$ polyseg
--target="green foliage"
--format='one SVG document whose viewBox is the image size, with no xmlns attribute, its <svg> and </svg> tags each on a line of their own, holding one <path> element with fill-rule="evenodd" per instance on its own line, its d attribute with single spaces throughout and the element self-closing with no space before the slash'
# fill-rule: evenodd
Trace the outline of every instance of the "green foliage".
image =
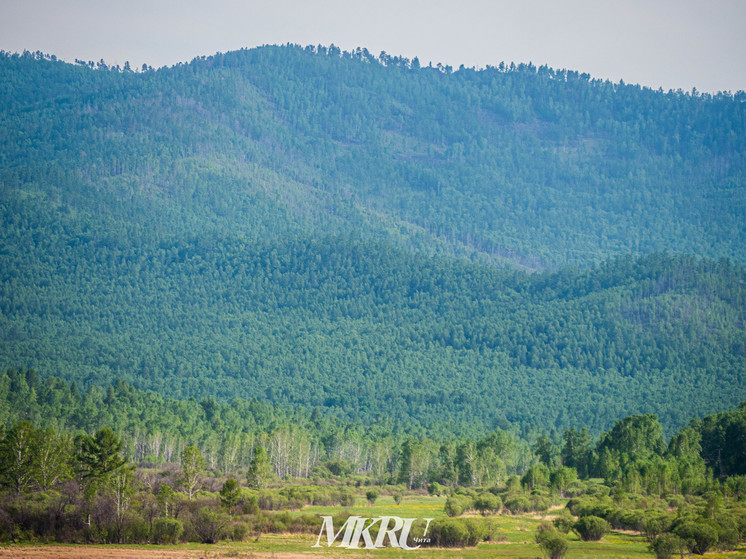
<svg viewBox="0 0 746 559">
<path fill-rule="evenodd" d="M 701 421 L 692 421 L 692 427 L 701 437 L 702 455 L 708 465 L 719 475 L 746 475 L 746 401 L 736 409 L 719 413 L 706 417 Z"/>
<path fill-rule="evenodd" d="M 539 525 L 535 538 L 545 556 L 549 559 L 562 559 L 566 554 L 569 548 L 569 544 L 566 537 L 561 533 L 556 530 L 550 525 L 543 523 Z"/>
<path fill-rule="evenodd" d="M 573 526 L 574 531 L 576 532 L 583 541 L 599 541 L 611 528 L 608 522 L 602 518 L 595 516 L 582 516 Z"/>
<path fill-rule="evenodd" d="M 220 502 L 228 511 L 232 516 L 234 507 L 238 504 L 241 494 L 240 486 L 236 480 L 232 478 L 225 481 L 219 493 Z"/>
<path fill-rule="evenodd" d="M 460 516 L 466 510 L 470 509 L 473 503 L 464 498 L 465 497 L 452 495 L 447 498 L 444 506 L 444 510 L 447 516 L 452 517 Z"/>
<path fill-rule="evenodd" d="M 432 545 L 442 547 L 461 547 L 474 546 L 485 539 L 489 535 L 483 524 L 475 522 L 471 519 L 450 519 L 436 519 L 431 523 L 428 534 L 432 541 Z"/>
<path fill-rule="evenodd" d="M 272 475 L 270 462 L 263 447 L 257 446 L 254 450 L 254 454 L 248 471 L 247 478 L 248 487 L 255 489 L 263 489 L 269 481 Z"/>
<path fill-rule="evenodd" d="M 520 495 L 507 498 L 504 502 L 504 507 L 508 510 L 513 514 L 519 514 L 523 513 L 528 512 L 532 510 L 531 501 L 527 497 Z"/>
<path fill-rule="evenodd" d="M 684 549 L 684 545 L 681 539 L 674 534 L 668 533 L 663 533 L 652 540 L 649 546 L 651 551 L 655 554 L 657 559 L 669 559 L 673 556 L 682 554 Z"/>
<path fill-rule="evenodd" d="M 478 511 L 484 516 L 488 513 L 498 513 L 502 506 L 502 501 L 499 497 L 490 493 L 482 493 L 473 501 L 473 508 Z"/>
<path fill-rule="evenodd" d="M 160 544 L 175 544 L 179 541 L 184 530 L 184 528 L 181 521 L 173 518 L 157 518 L 153 524 L 153 542 Z"/>
<path fill-rule="evenodd" d="M 550 470 L 545 464 L 538 464 L 537 465 L 531 466 L 524 475 L 521 480 L 522 485 L 530 492 L 536 489 L 548 486 L 550 481 Z"/>
<path fill-rule="evenodd" d="M 355 502 L 355 497 L 353 493 L 346 491 L 341 493 L 339 500 L 340 505 L 344 507 L 349 507 L 354 506 Z M 396 502 L 396 500 L 398 495 L 399 499 L 395 504 L 400 504 L 401 500 L 401 494 L 395 494 L 394 498 Z"/>
<path fill-rule="evenodd" d="M 700 555 L 704 554 L 718 543 L 718 533 L 717 528 L 706 522 L 701 521 L 688 521 L 681 524 L 675 528 L 675 534 L 681 538 L 685 543 L 690 552 Z"/>
<path fill-rule="evenodd" d="M 201 542 L 209 544 L 217 543 L 226 536 L 226 529 L 229 524 L 229 517 L 221 513 L 214 511 L 207 506 L 203 506 L 194 514 L 193 521 L 193 527 Z"/>
<path fill-rule="evenodd" d="M 181 458 L 181 482 L 186 492 L 188 498 L 191 502 L 202 481 L 202 477 L 206 468 L 206 461 L 202 455 L 200 449 L 195 446 L 188 446 L 182 451 Z"/>
<path fill-rule="evenodd" d="M 366 491 L 366 499 L 371 506 L 374 505 L 379 496 L 379 492 L 376 490 L 371 490 L 373 489 Z"/>
<path fill-rule="evenodd" d="M 5 434 L 0 445 L 0 471 L 4 485 L 12 487 L 16 493 L 25 492 L 31 484 L 33 476 L 33 449 L 37 435 L 34 427 L 29 421 L 17 421 Z"/>
<path fill-rule="evenodd" d="M 96 480 L 105 478 L 125 464 L 127 460 L 120 454 L 124 445 L 120 439 L 108 426 L 97 431 L 94 436 L 86 435 L 80 435 L 75 439 L 77 450 L 76 458 L 83 478 Z"/>
<path fill-rule="evenodd" d="M 550 473 L 550 483 L 553 488 L 557 489 L 561 497 L 564 497 L 565 492 L 571 484 L 578 480 L 578 475 L 576 469 L 569 467 L 563 466 L 558 468 Z"/>
<path fill-rule="evenodd" d="M 554 527 L 560 532 L 564 534 L 568 534 L 573 528 L 575 521 L 574 517 L 566 510 L 563 510 L 559 515 L 554 518 L 553 523 Z"/>
</svg>

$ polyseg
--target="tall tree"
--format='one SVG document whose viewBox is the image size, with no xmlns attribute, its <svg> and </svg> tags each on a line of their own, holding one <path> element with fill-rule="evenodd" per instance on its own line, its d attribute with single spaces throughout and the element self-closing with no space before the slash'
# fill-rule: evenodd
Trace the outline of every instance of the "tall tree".
<svg viewBox="0 0 746 559">
<path fill-rule="evenodd" d="M 271 476 L 271 466 L 265 450 L 262 446 L 257 446 L 254 450 L 254 454 L 247 475 L 247 482 L 249 487 L 255 489 L 260 489 L 265 488 Z"/>
<path fill-rule="evenodd" d="M 87 435 L 79 435 L 75 440 L 77 450 L 76 457 L 81 475 L 85 479 L 103 479 L 107 477 L 126 463 L 126 459 L 120 454 L 124 445 L 120 439 L 108 426 L 97 431 L 93 436 Z"/>
<path fill-rule="evenodd" d="M 7 433 L 0 444 L 0 467 L 4 483 L 9 486 L 17 493 L 22 493 L 28 489 L 33 479 L 33 453 L 36 436 L 35 428 L 30 422 L 23 420 L 15 423 Z"/>
<path fill-rule="evenodd" d="M 199 449 L 195 446 L 188 446 L 183 451 L 181 455 L 181 481 L 190 502 L 202 482 L 202 476 L 206 468 L 206 461 Z"/>
</svg>

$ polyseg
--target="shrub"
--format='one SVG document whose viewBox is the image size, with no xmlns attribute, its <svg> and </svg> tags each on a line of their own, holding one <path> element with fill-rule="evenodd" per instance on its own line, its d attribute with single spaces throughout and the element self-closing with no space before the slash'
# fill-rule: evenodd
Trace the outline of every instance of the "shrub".
<svg viewBox="0 0 746 559">
<path fill-rule="evenodd" d="M 583 541 L 598 541 L 610 530 L 610 526 L 608 522 L 602 518 L 594 516 L 583 516 L 574 525 L 574 529 Z"/>
<path fill-rule="evenodd" d="M 682 554 L 684 545 L 681 539 L 674 534 L 669 533 L 665 533 L 652 540 L 649 546 L 651 551 L 656 555 L 657 559 L 668 559 L 675 554 Z"/>
<path fill-rule="evenodd" d="M 246 540 L 249 530 L 249 525 L 243 522 L 233 524 L 232 529 L 230 535 L 231 540 L 239 542 Z"/>
<path fill-rule="evenodd" d="M 718 548 L 722 550 L 734 550 L 739 541 L 739 524 L 737 518 L 731 512 L 723 511 L 715 515 L 714 521 L 715 521 L 718 534 Z"/>
<path fill-rule="evenodd" d="M 502 506 L 502 502 L 500 498 L 490 493 L 486 493 L 479 496 L 474 502 L 474 508 L 480 512 L 483 516 L 487 514 L 487 512 L 498 512 Z"/>
<path fill-rule="evenodd" d="M 154 522 L 153 529 L 153 539 L 156 544 L 176 544 L 185 529 L 182 524 L 178 519 L 168 518 L 159 518 Z"/>
<path fill-rule="evenodd" d="M 341 506 L 346 507 L 354 506 L 355 500 L 355 496 L 350 492 L 344 492 L 340 494 L 339 502 Z"/>
<path fill-rule="evenodd" d="M 645 519 L 644 526 L 644 531 L 648 541 L 653 541 L 665 532 L 669 530 L 671 526 L 671 518 L 665 515 L 659 514 L 652 516 L 652 515 Z"/>
<path fill-rule="evenodd" d="M 432 522 L 430 529 L 428 533 L 433 545 L 444 547 L 459 547 L 474 546 L 487 538 L 491 538 L 493 535 L 490 530 L 485 529 L 481 523 L 471 519 L 439 519 Z"/>
<path fill-rule="evenodd" d="M 241 513 L 246 514 L 257 514 L 260 510 L 258 499 L 257 495 L 251 495 L 239 501 L 239 509 Z"/>
<path fill-rule="evenodd" d="M 371 489 L 366 492 L 366 498 L 370 505 L 374 505 L 379 496 L 379 492 Z"/>
<path fill-rule="evenodd" d="M 430 536 L 434 545 L 442 547 L 463 547 L 469 539 L 469 532 L 465 525 L 459 521 L 451 519 L 433 521 L 430 528 Z"/>
<path fill-rule="evenodd" d="M 354 469 L 352 463 L 346 460 L 338 458 L 329 460 L 326 464 L 326 466 L 331 473 L 336 476 L 346 476 L 352 473 Z"/>
<path fill-rule="evenodd" d="M 644 513 L 638 510 L 633 510 L 631 511 L 624 511 L 619 514 L 619 526 L 624 529 L 639 531 L 645 530 L 646 524 L 646 519 Z M 605 519 L 609 520 L 608 515 Z"/>
<path fill-rule="evenodd" d="M 687 548 L 693 553 L 701 555 L 718 543 L 718 536 L 717 529 L 708 523 L 701 521 L 688 521 L 683 523 L 676 528 L 675 533 L 686 542 Z"/>
<path fill-rule="evenodd" d="M 561 514 L 556 517 L 553 522 L 556 529 L 562 533 L 567 534 L 574 527 L 575 520 L 572 516 L 567 510 L 563 510 Z"/>
<path fill-rule="evenodd" d="M 225 529 L 229 521 L 228 516 L 224 514 L 215 512 L 207 507 L 202 507 L 197 513 L 194 518 L 194 529 L 202 542 L 207 544 L 216 543 L 224 537 Z"/>
<path fill-rule="evenodd" d="M 531 510 L 531 503 L 528 498 L 519 495 L 511 498 L 507 499 L 504 504 L 505 508 L 509 510 L 513 514 L 525 513 Z"/>
<path fill-rule="evenodd" d="M 446 503 L 443 509 L 448 516 L 461 516 L 464 511 L 464 504 L 463 499 L 456 497 L 449 497 L 446 499 Z"/>
<path fill-rule="evenodd" d="M 400 493 L 395 493 L 393 496 L 393 498 L 395 502 L 396 505 L 400 505 L 403 499 L 403 495 Z"/>
<path fill-rule="evenodd" d="M 545 556 L 551 559 L 562 559 L 568 551 L 569 544 L 565 536 L 559 532 L 551 525 L 542 522 L 539 526 L 535 537 Z"/>
<path fill-rule="evenodd" d="M 532 495 L 530 498 L 530 502 L 531 510 L 536 511 L 545 511 L 549 509 L 550 504 L 548 500 L 544 496 L 538 495 Z"/>
</svg>

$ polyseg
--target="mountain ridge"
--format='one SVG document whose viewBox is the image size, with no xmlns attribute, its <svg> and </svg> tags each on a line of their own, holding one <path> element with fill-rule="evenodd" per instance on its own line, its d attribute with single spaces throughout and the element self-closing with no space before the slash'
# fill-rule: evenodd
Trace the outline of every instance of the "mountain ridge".
<svg viewBox="0 0 746 559">
<path fill-rule="evenodd" d="M 618 254 L 671 250 L 715 257 L 743 258 L 744 108 L 739 96 L 667 94 L 637 87 L 590 80 L 587 75 L 522 65 L 511 69 L 460 70 L 449 74 L 436 68 L 415 68 L 405 58 L 296 47 L 267 47 L 195 59 L 191 64 L 137 74 L 77 67 L 31 57 L 4 57 L 3 66 L 26 66 L 23 79 L 7 68 L 8 82 L 40 80 L 35 65 L 49 64 L 59 74 L 40 96 L 53 107 L 45 113 L 25 105 L 40 125 L 27 131 L 14 109 L 3 111 L 7 134 L 24 135 L 3 140 L 3 168 L 52 159 L 80 176 L 74 180 L 109 188 L 123 198 L 143 189 L 209 224 L 220 220 L 236 227 L 259 214 L 240 200 L 246 195 L 263 198 L 290 221 L 323 228 L 334 225 L 417 249 L 522 265 L 537 269 L 596 262 Z M 22 83 L 0 97 L 4 107 L 31 93 Z"/>
</svg>

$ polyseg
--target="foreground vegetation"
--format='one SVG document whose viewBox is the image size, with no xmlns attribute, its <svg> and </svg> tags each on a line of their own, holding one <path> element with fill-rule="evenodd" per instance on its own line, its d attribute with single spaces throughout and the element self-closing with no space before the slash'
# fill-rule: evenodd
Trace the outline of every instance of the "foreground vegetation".
<svg viewBox="0 0 746 559">
<path fill-rule="evenodd" d="M 559 444 L 540 434 L 530 444 L 502 430 L 477 439 L 430 440 L 411 437 L 356 440 L 362 461 L 343 458 L 338 443 L 345 440 L 345 425 L 322 422 L 305 434 L 315 450 L 302 452 L 288 427 L 269 423 L 271 431 L 262 433 L 256 422 L 248 422 L 238 439 L 223 441 L 216 455 L 232 455 L 208 462 L 201 448 L 183 441 L 197 441 L 205 416 L 173 424 L 184 432 L 183 440 L 157 436 L 158 445 L 173 446 L 171 460 L 160 453 L 132 455 L 129 451 L 154 440 L 153 434 L 142 433 L 140 441 L 129 442 L 109 428 L 62 430 L 21 420 L 7 423 L 0 444 L 0 538 L 9 542 L 127 543 L 150 544 L 245 542 L 253 549 L 266 550 L 285 537 L 294 550 L 313 544 L 321 529 L 321 515 L 333 516 L 338 528 L 352 515 L 370 518 L 387 515 L 433 520 L 425 535 L 423 520 L 411 535 L 436 548 L 475 547 L 477 557 L 485 545 L 499 553 L 563 555 L 570 549 L 581 554 L 647 553 L 648 548 L 662 558 L 681 551 L 737 550 L 746 535 L 745 406 L 691 422 L 667 442 L 655 416 L 628 416 L 593 442 L 585 430 L 566 429 Z M 71 387 L 54 380 L 41 383 L 31 371 L 4 373 L 4 413 L 31 416 L 39 410 L 14 398 L 23 382 L 39 393 L 35 406 L 45 399 L 70 407 L 66 422 L 85 417 L 86 396 L 69 399 Z M 294 476 L 286 464 L 305 460 L 305 476 Z M 122 384 L 116 390 L 138 399 L 148 396 Z M 101 407 L 121 406 L 113 389 Z M 148 406 L 131 407 L 142 420 L 148 417 Z M 197 407 L 223 411 L 220 405 L 205 401 Z M 276 413 L 253 404 L 249 416 L 259 410 Z M 136 430 L 156 424 L 127 424 Z M 254 443 L 244 454 L 243 444 Z"/>
</svg>

